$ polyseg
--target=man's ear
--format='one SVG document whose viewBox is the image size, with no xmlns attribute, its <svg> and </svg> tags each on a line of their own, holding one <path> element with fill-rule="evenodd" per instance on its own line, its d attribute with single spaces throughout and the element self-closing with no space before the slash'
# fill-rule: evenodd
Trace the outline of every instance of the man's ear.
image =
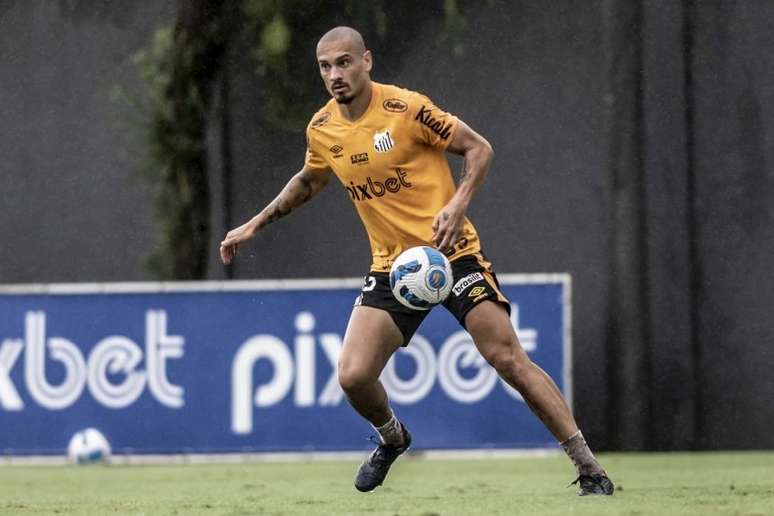
<svg viewBox="0 0 774 516">
<path fill-rule="evenodd" d="M 367 72 L 371 72 L 373 65 L 373 59 L 370 50 L 366 50 L 364 54 L 363 55 L 363 59 L 365 63 L 365 68 Z"/>
</svg>

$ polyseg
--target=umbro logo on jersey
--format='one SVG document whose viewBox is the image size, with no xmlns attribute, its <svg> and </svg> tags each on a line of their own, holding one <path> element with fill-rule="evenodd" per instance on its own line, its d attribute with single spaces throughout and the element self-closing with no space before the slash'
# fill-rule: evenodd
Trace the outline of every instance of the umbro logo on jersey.
<svg viewBox="0 0 774 516">
<path fill-rule="evenodd" d="M 351 163 L 354 164 L 364 164 L 369 162 L 369 160 L 368 153 L 357 153 L 359 154 L 354 154 L 350 156 Z"/>
<path fill-rule="evenodd" d="M 333 158 L 338 158 L 342 157 L 342 156 L 341 152 L 343 151 L 343 147 L 339 145 L 334 145 L 328 149 L 334 154 Z"/>
<path fill-rule="evenodd" d="M 444 140 L 448 139 L 451 133 L 451 124 L 435 118 L 431 115 L 432 109 L 428 109 L 423 105 L 415 117 L 415 120 L 418 121 L 430 129 Z"/>
<path fill-rule="evenodd" d="M 402 187 L 411 188 L 412 184 L 406 179 L 408 172 L 400 168 L 395 168 L 395 177 L 388 177 L 384 182 L 374 181 L 371 177 L 367 177 L 366 183 L 360 184 L 356 184 L 352 182 L 346 188 L 350 196 L 353 201 L 364 201 L 373 199 L 375 197 L 381 197 L 388 193 L 397 193 Z"/>
<path fill-rule="evenodd" d="M 384 153 L 390 151 L 395 145 L 395 143 L 391 136 L 389 131 L 385 130 L 384 132 L 374 134 L 373 139 L 374 143 L 374 147 L 377 152 Z"/>
<path fill-rule="evenodd" d="M 463 292 L 466 288 L 475 283 L 484 280 L 484 278 L 482 274 L 478 272 L 475 272 L 464 277 L 457 282 L 453 287 L 453 291 L 455 296 L 459 297 Z"/>
</svg>

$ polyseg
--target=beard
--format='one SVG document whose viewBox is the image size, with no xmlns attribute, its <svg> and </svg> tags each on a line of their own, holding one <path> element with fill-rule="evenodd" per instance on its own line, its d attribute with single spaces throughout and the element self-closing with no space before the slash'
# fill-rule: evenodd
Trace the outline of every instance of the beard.
<svg viewBox="0 0 774 516">
<path fill-rule="evenodd" d="M 351 103 L 354 98 L 355 97 L 351 95 L 347 96 L 343 94 L 339 94 L 341 95 L 334 95 L 334 100 L 339 104 L 346 104 L 344 105 Z"/>
<path fill-rule="evenodd" d="M 331 87 L 331 93 L 335 101 L 339 104 L 347 104 L 351 103 L 355 96 L 350 84 L 343 82 L 335 84 L 338 85 L 344 86 L 345 89 L 342 91 L 335 91 Z"/>
</svg>

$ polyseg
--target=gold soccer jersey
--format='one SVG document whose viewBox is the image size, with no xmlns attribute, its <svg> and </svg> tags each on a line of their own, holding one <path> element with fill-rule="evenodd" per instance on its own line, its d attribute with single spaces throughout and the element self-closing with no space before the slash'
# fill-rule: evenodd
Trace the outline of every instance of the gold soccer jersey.
<svg viewBox="0 0 774 516">
<path fill-rule="evenodd" d="M 374 83 L 370 105 L 359 119 L 351 122 L 341 116 L 334 98 L 315 114 L 307 128 L 306 166 L 312 170 L 332 169 L 346 189 L 368 233 L 373 257 L 372 271 L 388 271 L 394 259 L 404 250 L 417 245 L 432 245 L 432 220 L 453 196 L 456 187 L 444 152 L 454 136 L 458 123 L 456 117 L 439 109 L 425 96 L 399 87 Z M 473 225 L 465 218 L 462 238 L 449 259 L 480 252 L 480 243 Z"/>
</svg>

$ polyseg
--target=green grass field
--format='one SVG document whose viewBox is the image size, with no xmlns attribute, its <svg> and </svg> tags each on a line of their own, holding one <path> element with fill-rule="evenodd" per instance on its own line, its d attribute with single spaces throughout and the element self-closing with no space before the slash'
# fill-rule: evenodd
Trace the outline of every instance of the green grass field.
<svg viewBox="0 0 774 516">
<path fill-rule="evenodd" d="M 605 454 L 602 459 L 619 488 L 614 497 L 576 497 L 574 488 L 564 488 L 574 475 L 565 457 L 447 461 L 407 457 L 398 460 L 384 486 L 369 494 L 358 493 L 352 485 L 356 462 L 275 463 L 232 465 L 109 466 L 0 466 L 0 514 L 19 515 L 313 515 L 646 515 L 687 514 L 698 515 L 774 515 L 774 452 L 743 453 L 661 454 Z"/>
</svg>

